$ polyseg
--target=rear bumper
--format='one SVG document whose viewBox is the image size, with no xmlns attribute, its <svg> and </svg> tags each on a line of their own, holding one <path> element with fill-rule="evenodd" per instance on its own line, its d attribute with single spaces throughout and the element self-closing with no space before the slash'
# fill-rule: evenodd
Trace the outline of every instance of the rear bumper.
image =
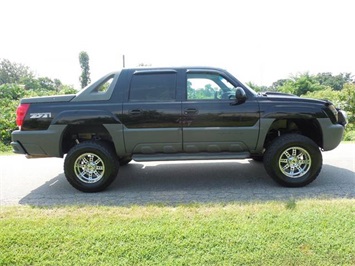
<svg viewBox="0 0 355 266">
<path fill-rule="evenodd" d="M 28 153 L 22 145 L 17 141 L 13 141 L 15 142 L 11 142 L 11 145 L 15 154 L 25 154 L 26 156 L 26 158 L 42 158 L 49 157 L 51 156 L 42 153 L 32 154 L 28 154 Z M 39 146 L 37 146 L 36 151 L 41 150 Z"/>
<path fill-rule="evenodd" d="M 11 145 L 14 153 L 19 154 L 27 154 L 26 150 L 23 147 L 18 141 L 14 141 L 10 143 L 12 144 Z"/>
<path fill-rule="evenodd" d="M 14 153 L 21 154 L 26 154 L 26 156 L 30 158 L 35 157 L 35 158 L 46 157 L 62 157 L 61 150 L 61 139 L 65 126 L 59 125 L 60 126 L 52 126 L 48 129 L 43 131 L 23 131 L 17 130 L 12 132 L 12 140 L 11 144 Z"/>
</svg>

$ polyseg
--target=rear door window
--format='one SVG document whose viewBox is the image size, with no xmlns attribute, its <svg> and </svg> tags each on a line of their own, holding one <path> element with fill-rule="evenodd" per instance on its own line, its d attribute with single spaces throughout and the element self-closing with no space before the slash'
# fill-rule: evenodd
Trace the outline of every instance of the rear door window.
<svg viewBox="0 0 355 266">
<path fill-rule="evenodd" d="M 130 102 L 143 101 L 174 101 L 176 98 L 176 73 L 145 73 L 141 74 L 139 73 L 133 75 L 131 82 L 130 88 L 129 99 Z"/>
</svg>

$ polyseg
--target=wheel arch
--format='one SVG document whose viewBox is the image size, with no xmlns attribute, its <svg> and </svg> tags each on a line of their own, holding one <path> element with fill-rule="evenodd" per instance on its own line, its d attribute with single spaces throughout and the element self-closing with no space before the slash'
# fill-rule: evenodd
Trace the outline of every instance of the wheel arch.
<svg viewBox="0 0 355 266">
<path fill-rule="evenodd" d="M 269 123 L 265 123 L 260 127 L 266 129 L 263 134 L 261 131 L 261 139 L 259 147 L 259 150 L 265 150 L 271 144 L 273 140 L 282 135 L 287 134 L 294 133 L 306 136 L 315 142 L 319 147 L 323 148 L 323 137 L 322 130 L 321 126 L 316 118 L 307 119 L 299 118 L 280 118 L 278 119 L 272 119 L 274 120 L 267 119 Z"/>
<path fill-rule="evenodd" d="M 102 125 L 93 125 L 84 127 L 80 125 L 68 125 L 62 135 L 61 144 L 61 148 L 62 154 L 66 154 L 73 147 L 78 143 L 85 141 L 92 140 L 101 140 L 106 142 L 113 143 L 113 139 L 111 135 L 107 129 Z M 114 144 L 113 147 L 114 149 Z"/>
</svg>

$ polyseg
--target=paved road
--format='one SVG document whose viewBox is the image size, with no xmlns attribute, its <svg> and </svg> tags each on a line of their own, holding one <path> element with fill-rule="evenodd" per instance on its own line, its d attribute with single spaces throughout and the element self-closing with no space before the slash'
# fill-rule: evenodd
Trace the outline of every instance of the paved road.
<svg viewBox="0 0 355 266">
<path fill-rule="evenodd" d="M 0 156 L 0 206 L 9 205 L 27 205 L 42 206 L 79 204 L 124 206 L 135 205 L 157 204 L 174 205 L 185 203 L 226 203 L 238 201 L 248 201 L 286 200 L 290 198 L 355 198 L 355 144 L 341 144 L 338 148 L 332 151 L 323 153 L 323 168 L 320 175 L 316 181 L 304 188 L 288 188 L 280 187 L 267 176 L 262 164 L 249 160 L 169 162 L 139 163 L 133 162 L 126 166 L 120 168 L 119 175 L 115 181 L 106 191 L 99 193 L 83 193 L 72 188 L 66 180 L 63 173 L 63 159 L 52 158 L 44 159 L 27 159 L 21 155 Z"/>
</svg>

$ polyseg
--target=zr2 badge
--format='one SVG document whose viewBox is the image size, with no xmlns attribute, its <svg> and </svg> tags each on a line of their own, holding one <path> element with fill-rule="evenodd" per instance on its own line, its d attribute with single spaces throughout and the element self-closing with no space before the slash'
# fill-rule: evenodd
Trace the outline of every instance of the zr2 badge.
<svg viewBox="0 0 355 266">
<path fill-rule="evenodd" d="M 51 118 L 51 113 L 49 112 L 45 112 L 47 113 L 30 113 L 30 119 L 34 119 L 45 118 Z"/>
</svg>

